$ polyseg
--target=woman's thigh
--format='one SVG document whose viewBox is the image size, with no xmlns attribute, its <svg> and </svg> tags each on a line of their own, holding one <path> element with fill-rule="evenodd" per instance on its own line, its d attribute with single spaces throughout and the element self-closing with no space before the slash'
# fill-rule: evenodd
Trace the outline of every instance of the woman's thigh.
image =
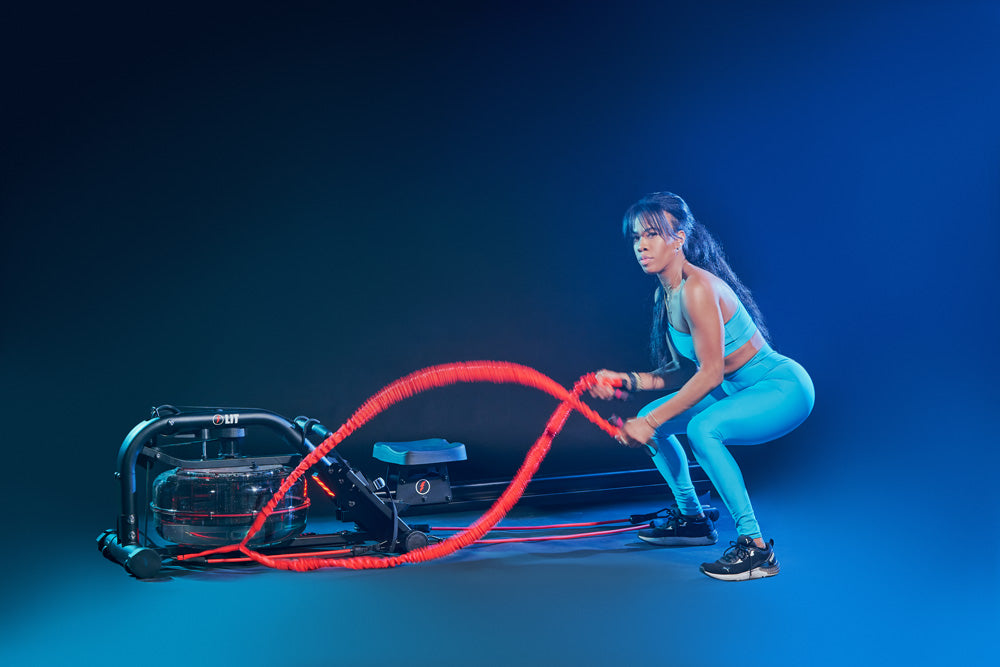
<svg viewBox="0 0 1000 667">
<path fill-rule="evenodd" d="M 721 439 L 727 445 L 748 445 L 764 443 L 778 438 L 793 430 L 803 422 L 812 410 L 813 398 L 811 383 L 806 386 L 796 377 L 778 375 L 766 378 L 715 403 L 691 418 L 688 427 L 688 434 L 710 434 Z"/>
<path fill-rule="evenodd" d="M 672 419 L 662 423 L 656 431 L 658 435 L 682 434 L 686 433 L 688 425 L 692 418 L 720 401 L 725 395 L 721 389 L 717 389 L 708 395 L 693 407 L 683 412 Z M 644 406 L 638 413 L 638 417 L 643 417 L 675 396 L 677 392 L 673 392 Z"/>
</svg>

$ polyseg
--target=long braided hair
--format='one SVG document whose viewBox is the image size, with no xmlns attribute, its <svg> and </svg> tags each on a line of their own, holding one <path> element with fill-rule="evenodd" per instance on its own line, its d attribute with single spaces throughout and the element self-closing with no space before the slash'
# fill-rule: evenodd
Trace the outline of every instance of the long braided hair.
<svg viewBox="0 0 1000 667">
<path fill-rule="evenodd" d="M 727 262 L 722 247 L 704 226 L 695 219 L 685 201 L 678 195 L 668 192 L 656 192 L 645 196 L 626 211 L 623 220 L 623 235 L 630 240 L 637 221 L 642 229 L 651 228 L 663 236 L 676 239 L 681 231 L 685 231 L 684 252 L 688 261 L 722 279 L 730 286 L 749 313 L 764 339 L 769 341 L 769 335 L 761 313 L 749 289 L 741 282 Z M 667 330 L 667 318 L 664 289 L 657 285 L 654 301 L 654 312 L 650 348 L 653 362 L 661 368 L 672 362 L 666 342 Z"/>
</svg>

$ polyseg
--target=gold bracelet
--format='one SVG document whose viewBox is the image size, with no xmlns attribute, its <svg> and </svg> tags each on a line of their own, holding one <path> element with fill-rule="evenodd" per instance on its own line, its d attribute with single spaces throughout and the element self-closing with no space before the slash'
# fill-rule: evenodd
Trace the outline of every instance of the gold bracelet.
<svg viewBox="0 0 1000 667">
<path fill-rule="evenodd" d="M 652 417 L 652 413 L 648 413 L 648 414 L 644 416 L 644 420 L 655 432 L 663 424 L 657 421 L 656 419 Z"/>
</svg>

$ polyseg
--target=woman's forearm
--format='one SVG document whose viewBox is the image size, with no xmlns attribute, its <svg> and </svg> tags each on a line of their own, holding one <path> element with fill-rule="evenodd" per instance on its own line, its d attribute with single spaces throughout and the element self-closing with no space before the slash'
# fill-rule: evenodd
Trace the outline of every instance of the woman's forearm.
<svg viewBox="0 0 1000 667">
<path fill-rule="evenodd" d="M 670 420 L 694 406 L 722 383 L 722 373 L 702 368 L 689 377 L 672 397 L 654 410 L 649 413 L 657 423 L 662 423 Z"/>
<path fill-rule="evenodd" d="M 633 389 L 646 390 L 660 391 L 664 389 L 666 385 L 664 378 L 654 372 L 640 372 L 635 374 L 638 378 L 640 382 L 639 386 Z"/>
<path fill-rule="evenodd" d="M 691 379 L 693 372 L 689 369 L 678 367 L 679 368 L 665 371 L 661 369 L 647 373 L 640 374 L 643 378 L 643 388 L 660 391 L 676 391 Z"/>
</svg>

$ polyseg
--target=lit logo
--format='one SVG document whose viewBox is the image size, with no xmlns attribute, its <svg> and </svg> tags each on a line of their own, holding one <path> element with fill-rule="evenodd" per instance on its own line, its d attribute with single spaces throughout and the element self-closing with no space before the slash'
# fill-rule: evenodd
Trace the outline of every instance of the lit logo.
<svg viewBox="0 0 1000 667">
<path fill-rule="evenodd" d="M 239 414 L 216 414 L 213 418 L 213 423 L 217 426 L 225 424 L 227 425 L 238 424 L 239 418 Z"/>
<path fill-rule="evenodd" d="M 415 485 L 415 489 L 418 494 L 422 496 L 426 495 L 430 491 L 431 487 L 430 482 L 426 479 L 420 479 Z"/>
</svg>

